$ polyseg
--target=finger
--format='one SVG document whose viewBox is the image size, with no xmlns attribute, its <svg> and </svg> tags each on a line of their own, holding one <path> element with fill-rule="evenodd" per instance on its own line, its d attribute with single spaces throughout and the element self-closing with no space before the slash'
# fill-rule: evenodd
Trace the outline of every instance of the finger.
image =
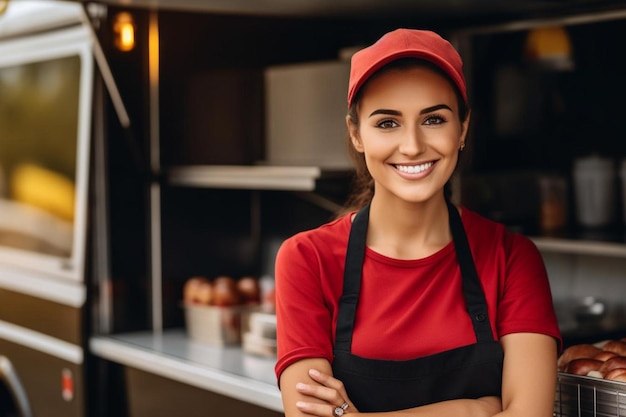
<svg viewBox="0 0 626 417">
<path fill-rule="evenodd" d="M 331 388 L 335 390 L 337 394 L 336 400 L 338 400 L 337 404 L 341 404 L 345 401 L 351 404 L 344 386 L 343 382 L 340 380 L 331 376 L 331 375 L 323 373 L 315 369 L 309 370 L 309 374 L 312 379 L 326 387 Z"/>
<path fill-rule="evenodd" d="M 298 401 L 296 404 L 299 410 L 306 414 L 323 417 L 333 416 L 335 407 L 327 404 L 309 403 L 311 402 Z"/>
<path fill-rule="evenodd" d="M 296 390 L 302 394 L 321 400 L 325 402 L 334 407 L 338 404 L 342 404 L 344 400 L 341 396 L 335 389 L 317 385 L 302 383 L 297 383 L 296 386 Z"/>
<path fill-rule="evenodd" d="M 333 377 L 329 374 L 323 373 L 315 369 L 310 369 L 309 374 L 312 379 L 327 387 L 332 388 L 338 391 L 345 390 L 342 381 Z"/>
</svg>

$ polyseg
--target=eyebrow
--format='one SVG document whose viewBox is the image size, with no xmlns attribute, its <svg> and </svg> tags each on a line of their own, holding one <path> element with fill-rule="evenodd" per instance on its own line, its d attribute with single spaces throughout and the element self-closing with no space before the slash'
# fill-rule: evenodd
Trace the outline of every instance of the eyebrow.
<svg viewBox="0 0 626 417">
<path fill-rule="evenodd" d="M 429 113 L 437 110 L 444 109 L 448 110 L 453 111 L 451 107 L 445 104 L 439 104 L 433 106 L 422 109 L 420 112 L 421 115 Z M 402 114 L 398 110 L 383 109 L 377 109 L 368 116 L 371 117 L 375 115 L 380 114 L 399 116 Z"/>
</svg>

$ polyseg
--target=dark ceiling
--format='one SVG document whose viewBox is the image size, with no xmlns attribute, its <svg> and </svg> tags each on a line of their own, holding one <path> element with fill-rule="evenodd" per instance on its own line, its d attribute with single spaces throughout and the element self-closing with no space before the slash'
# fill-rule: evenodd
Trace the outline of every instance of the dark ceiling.
<svg viewBox="0 0 626 417">
<path fill-rule="evenodd" d="M 410 16 L 440 20 L 450 19 L 459 22 L 464 20 L 476 22 L 516 20 L 523 18 L 551 17 L 555 15 L 583 13 L 593 11 L 623 8 L 625 2 L 612 0 L 100 0 L 100 2 L 119 6 L 140 7 L 225 13 L 311 17 L 366 18 L 378 18 Z"/>
</svg>

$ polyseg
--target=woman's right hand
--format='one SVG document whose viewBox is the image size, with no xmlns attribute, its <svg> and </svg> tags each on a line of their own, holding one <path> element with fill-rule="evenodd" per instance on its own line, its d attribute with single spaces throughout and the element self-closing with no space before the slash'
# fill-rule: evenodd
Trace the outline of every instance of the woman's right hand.
<svg viewBox="0 0 626 417">
<path fill-rule="evenodd" d="M 312 384 L 298 383 L 296 389 L 302 394 L 308 397 L 323 401 L 321 404 L 316 402 L 300 401 L 296 403 L 297 407 L 304 413 L 321 417 L 326 417 L 334 414 L 335 408 L 347 403 L 344 414 L 359 412 L 349 398 L 342 382 L 331 375 L 320 371 L 316 369 L 310 369 L 308 373 L 312 380 L 318 384 Z"/>
</svg>

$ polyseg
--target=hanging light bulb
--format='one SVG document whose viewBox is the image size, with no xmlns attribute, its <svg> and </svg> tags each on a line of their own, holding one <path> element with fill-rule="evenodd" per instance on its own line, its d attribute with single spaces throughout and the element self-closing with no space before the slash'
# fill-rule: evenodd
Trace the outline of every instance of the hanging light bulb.
<svg viewBox="0 0 626 417">
<path fill-rule="evenodd" d="M 531 63 L 536 64 L 543 69 L 561 71 L 569 71 L 574 69 L 574 63 L 572 49 L 572 44 L 568 33 L 563 27 L 557 26 L 552 27 L 541 27 L 532 29 L 527 33 L 525 48 L 525 56 Z"/>
<path fill-rule="evenodd" d="M 135 25 L 131 14 L 127 12 L 120 12 L 115 17 L 113 25 L 114 43 L 117 49 L 124 52 L 132 50 L 135 45 Z"/>
</svg>

